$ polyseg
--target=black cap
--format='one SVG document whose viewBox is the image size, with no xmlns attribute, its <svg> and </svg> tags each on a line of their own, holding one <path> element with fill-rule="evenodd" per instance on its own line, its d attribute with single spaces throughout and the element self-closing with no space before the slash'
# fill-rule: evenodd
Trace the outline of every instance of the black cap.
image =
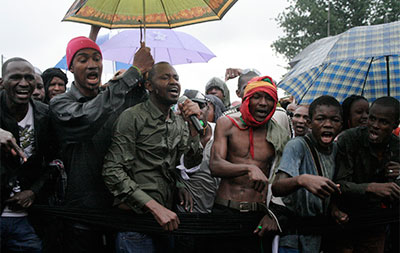
<svg viewBox="0 0 400 253">
<path fill-rule="evenodd" d="M 186 89 L 183 95 L 185 96 L 194 102 L 199 103 L 207 103 L 208 101 L 208 99 L 200 92 L 196 90 Z"/>
</svg>

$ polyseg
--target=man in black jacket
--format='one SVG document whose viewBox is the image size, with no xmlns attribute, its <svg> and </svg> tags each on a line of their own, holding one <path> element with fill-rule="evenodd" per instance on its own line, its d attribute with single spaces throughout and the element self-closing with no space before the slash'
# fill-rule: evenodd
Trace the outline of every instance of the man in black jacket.
<svg viewBox="0 0 400 253">
<path fill-rule="evenodd" d="M 0 221 L 1 235 L 1 250 L 33 252 L 41 251 L 41 242 L 27 219 L 27 209 L 31 206 L 45 182 L 48 174 L 45 166 L 50 161 L 45 158 L 49 153 L 48 128 L 49 122 L 47 105 L 30 99 L 36 85 L 34 68 L 27 60 L 20 58 L 12 58 L 3 63 L 2 70 L 3 76 L 0 83 L 4 88 L 0 93 L 0 124 L 1 162 L 0 166 L 1 206 L 1 217 Z"/>
<path fill-rule="evenodd" d="M 66 190 L 65 203 L 67 207 L 87 209 L 104 209 L 112 206 L 113 198 L 105 186 L 101 173 L 104 157 L 111 140 L 112 126 L 122 111 L 131 106 L 143 100 L 146 96 L 146 92 L 139 84 L 144 74 L 152 67 L 154 61 L 149 49 L 143 45 L 134 56 L 133 66 L 115 80 L 109 82 L 105 90 L 100 90 L 101 78 L 103 68 L 101 51 L 97 44 L 85 37 L 80 36 L 72 39 L 67 45 L 67 62 L 69 70 L 74 74 L 74 80 L 69 91 L 54 97 L 50 102 L 50 114 L 60 148 L 62 161 L 64 162 L 68 178 L 68 182 Z M 104 245 L 104 229 L 79 222 L 73 222 L 65 224 L 65 252 L 109 252 L 108 245 Z"/>
</svg>

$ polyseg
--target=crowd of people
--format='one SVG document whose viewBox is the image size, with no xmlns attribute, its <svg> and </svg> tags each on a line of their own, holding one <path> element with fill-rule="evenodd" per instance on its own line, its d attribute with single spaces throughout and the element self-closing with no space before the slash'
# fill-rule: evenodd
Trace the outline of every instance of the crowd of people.
<svg viewBox="0 0 400 253">
<path fill-rule="evenodd" d="M 333 97 L 326 95 L 317 98 L 309 105 L 280 105 L 275 80 L 255 70 L 227 68 L 224 80 L 213 76 L 203 90 L 186 90 L 182 94 L 178 72 L 167 62 L 155 63 L 149 49 L 143 44 L 135 54 L 132 67 L 119 73 L 102 86 L 102 52 L 94 40 L 81 36 L 72 39 L 67 46 L 67 66 L 75 79 L 67 90 L 68 78 L 59 68 L 49 68 L 42 73 L 24 58 L 9 58 L 3 65 L 0 82 L 1 200 L 1 251 L 9 252 L 271 252 L 274 244 L 280 252 L 381 252 L 398 249 L 398 226 L 385 223 L 360 228 L 343 229 L 359 212 L 398 209 L 400 197 L 400 138 L 393 133 L 399 127 L 400 105 L 395 97 L 382 97 L 370 102 L 361 96 L 351 95 L 341 104 Z M 180 230 L 179 213 L 195 213 L 229 215 L 252 212 L 260 221 L 247 236 L 175 236 L 171 233 L 148 233 L 139 231 L 114 231 L 81 221 L 61 220 L 56 217 L 36 217 L 29 212 L 33 204 L 53 205 L 84 210 L 120 209 L 135 214 L 150 214 L 166 232 Z M 322 217 L 332 218 L 342 230 L 333 237 L 322 234 L 302 234 L 290 228 L 291 218 Z M 231 103 L 226 80 L 238 79 L 237 95 L 242 101 Z"/>
</svg>

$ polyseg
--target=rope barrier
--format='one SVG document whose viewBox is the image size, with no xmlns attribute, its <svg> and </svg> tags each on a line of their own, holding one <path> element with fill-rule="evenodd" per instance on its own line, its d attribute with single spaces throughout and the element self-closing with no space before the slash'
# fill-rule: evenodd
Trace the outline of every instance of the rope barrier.
<svg viewBox="0 0 400 253">
<path fill-rule="evenodd" d="M 151 214 L 136 214 L 132 212 L 115 209 L 98 210 L 77 208 L 59 207 L 54 207 L 42 205 L 33 205 L 30 210 L 31 214 L 36 214 L 56 217 L 72 221 L 94 225 L 120 231 L 133 231 L 151 233 L 163 233 L 164 231 Z M 175 235 L 221 235 L 242 236 L 251 234 L 259 222 L 263 214 L 250 212 L 227 215 L 216 214 L 180 213 L 177 214 L 180 221 L 179 229 L 173 232 Z M 383 209 L 354 214 L 350 215 L 350 221 L 343 226 L 339 226 L 330 217 L 290 217 L 285 231 L 296 231 L 300 234 L 320 234 L 327 231 L 370 227 L 380 225 L 396 223 L 400 222 L 399 209 Z"/>
</svg>

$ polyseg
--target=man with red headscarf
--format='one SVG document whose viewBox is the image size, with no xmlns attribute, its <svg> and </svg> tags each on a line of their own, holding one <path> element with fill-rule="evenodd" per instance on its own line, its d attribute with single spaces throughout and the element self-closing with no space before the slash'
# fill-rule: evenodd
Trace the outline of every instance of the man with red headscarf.
<svg viewBox="0 0 400 253">
<path fill-rule="evenodd" d="M 259 237 L 263 236 L 265 232 L 277 231 L 279 226 L 274 215 L 267 209 L 268 175 L 273 175 L 272 169 L 278 164 L 284 147 L 289 138 L 288 133 L 272 119 L 278 101 L 276 85 L 270 77 L 264 76 L 251 79 L 245 89 L 240 112 L 223 117 L 218 120 L 214 135 L 215 140 L 212 148 L 210 164 L 212 175 L 222 178 L 214 205 L 213 212 L 218 213 L 252 212 L 259 213 L 261 219 L 253 234 L 247 237 L 223 240 L 219 240 L 218 244 L 226 250 L 232 248 L 232 252 L 259 252 L 262 248 L 267 249 L 272 247 L 266 245 L 260 249 Z M 264 245 L 266 240 L 262 240 Z"/>
</svg>

